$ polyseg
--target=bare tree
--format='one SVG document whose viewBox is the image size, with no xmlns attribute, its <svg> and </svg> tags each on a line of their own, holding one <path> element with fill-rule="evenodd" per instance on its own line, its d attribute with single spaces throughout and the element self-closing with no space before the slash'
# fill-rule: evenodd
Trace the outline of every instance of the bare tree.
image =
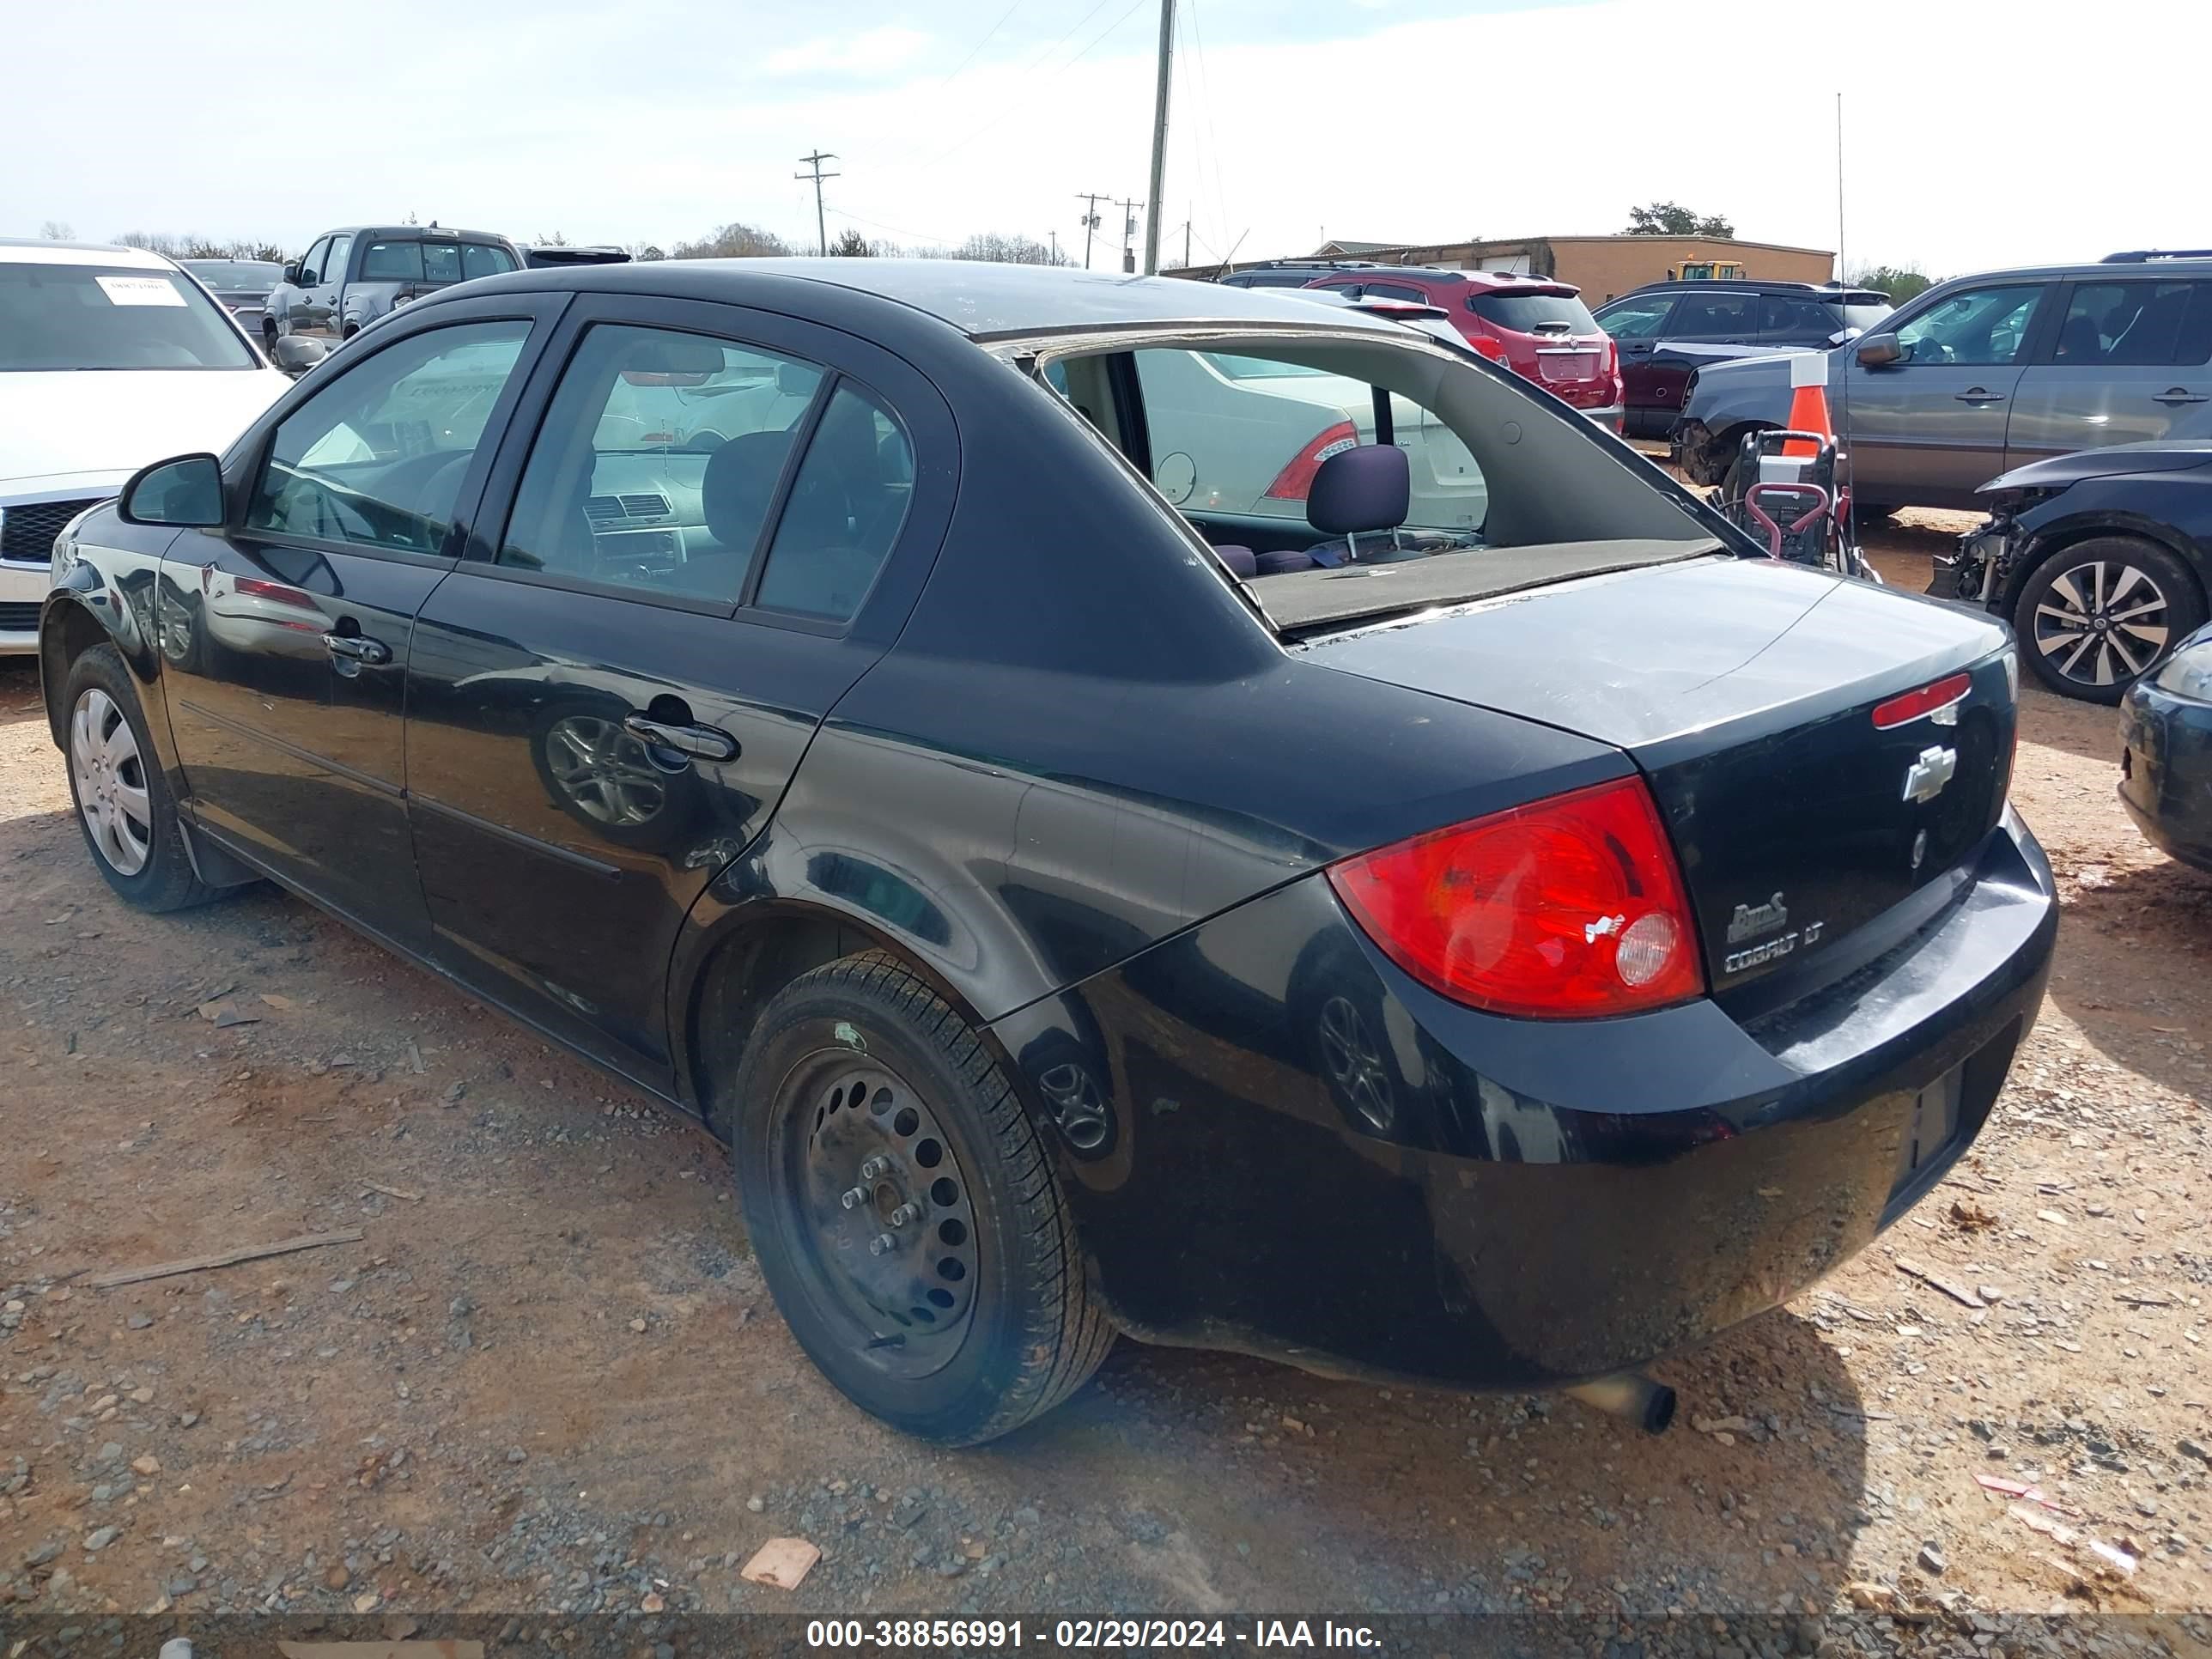
<svg viewBox="0 0 2212 1659">
<path fill-rule="evenodd" d="M 907 257 L 1034 265 L 1071 266 L 1076 262 L 1065 252 L 1057 252 L 1048 244 L 1019 234 L 978 233 L 953 247 L 924 246 L 903 251 Z"/>
<path fill-rule="evenodd" d="M 775 234 L 733 221 L 720 227 L 702 240 L 677 243 L 669 257 L 678 259 L 787 256 L 793 252 L 789 245 Z"/>
<path fill-rule="evenodd" d="M 540 234 L 534 245 L 538 246 L 565 247 L 570 244 L 563 233 L 557 230 L 550 234 Z"/>
<path fill-rule="evenodd" d="M 50 219 L 42 223 L 40 231 L 40 237 L 45 240 L 63 241 L 74 240 L 75 233 L 71 225 L 65 222 Z"/>
</svg>

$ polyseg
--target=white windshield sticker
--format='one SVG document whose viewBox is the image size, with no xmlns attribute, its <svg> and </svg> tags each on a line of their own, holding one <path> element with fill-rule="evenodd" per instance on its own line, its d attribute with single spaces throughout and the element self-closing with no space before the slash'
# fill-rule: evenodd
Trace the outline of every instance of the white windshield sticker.
<svg viewBox="0 0 2212 1659">
<path fill-rule="evenodd" d="M 187 302 L 168 277 L 161 276 L 131 276 L 101 275 L 94 278 L 112 304 L 118 306 L 147 306 L 184 307 Z"/>
</svg>

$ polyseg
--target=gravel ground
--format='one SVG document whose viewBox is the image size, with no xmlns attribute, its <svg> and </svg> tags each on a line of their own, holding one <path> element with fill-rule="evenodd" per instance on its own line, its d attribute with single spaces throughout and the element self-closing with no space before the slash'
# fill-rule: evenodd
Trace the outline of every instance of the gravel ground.
<svg viewBox="0 0 2212 1659">
<path fill-rule="evenodd" d="M 856 1414 L 809 1368 L 765 1297 L 720 1151 L 707 1137 L 299 903 L 265 890 L 167 921 L 125 912 L 92 873 L 27 664 L 0 668 L 0 1616 L 136 1613 L 629 1615 L 647 1652 L 663 1612 L 1193 1613 L 1285 1607 L 1656 1615 L 1688 1632 L 1717 1616 L 1784 1615 L 1764 1638 L 1692 1644 L 1725 1655 L 1820 1643 L 1795 1620 L 1856 1609 L 1884 1633 L 2002 1652 L 1993 1613 L 2192 1612 L 2212 1607 L 2212 1379 L 2205 1372 L 2212 1181 L 2212 885 L 2142 844 L 2115 803 L 2113 715 L 2028 690 L 2014 795 L 2059 870 L 2066 918 L 2051 993 L 1986 1133 L 1949 1180 L 1871 1251 L 1785 1308 L 1657 1369 L 1683 1395 L 1683 1425 L 1651 1440 L 1563 1399 L 1453 1395 L 1324 1381 L 1243 1358 L 1122 1346 L 1071 1405 L 992 1448 L 951 1455 L 911 1444 Z M 360 1242 L 102 1291 L 83 1275 L 240 1244 L 345 1229 Z M 744 1583 L 738 1569 L 774 1536 L 810 1539 L 823 1557 L 795 1592 Z M 1925 514 L 1879 540 L 1885 573 L 1915 587 L 1953 526 Z M 2003 1637 L 2014 1649 L 2118 1636 L 2080 1623 Z M 2192 1620 L 2159 1638 L 2180 1651 L 2212 1633 Z"/>
</svg>

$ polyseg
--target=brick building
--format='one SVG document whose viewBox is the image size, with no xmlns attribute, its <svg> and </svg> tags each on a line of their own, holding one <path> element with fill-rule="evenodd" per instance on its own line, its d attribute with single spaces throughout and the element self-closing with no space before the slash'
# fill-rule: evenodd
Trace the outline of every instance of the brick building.
<svg viewBox="0 0 2212 1659">
<path fill-rule="evenodd" d="M 1711 237 L 1619 234 L 1480 240 L 1427 246 L 1331 240 L 1309 257 L 1470 269 L 1494 270 L 1553 277 L 1577 286 L 1593 307 L 1643 284 L 1682 275 L 1684 265 L 1705 264 L 1715 276 L 1824 283 L 1834 280 L 1834 254 L 1829 251 Z M 1204 278 L 1261 262 L 1249 260 L 1233 267 L 1199 266 L 1165 274 Z"/>
</svg>

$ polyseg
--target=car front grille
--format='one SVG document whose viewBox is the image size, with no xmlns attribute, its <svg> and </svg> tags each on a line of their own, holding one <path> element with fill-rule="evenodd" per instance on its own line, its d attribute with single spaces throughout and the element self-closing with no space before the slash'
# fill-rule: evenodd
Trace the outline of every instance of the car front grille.
<svg viewBox="0 0 2212 1659">
<path fill-rule="evenodd" d="M 0 504 L 0 559 L 46 565 L 50 562 L 53 541 L 70 518 L 104 498 L 100 497 L 22 504 Z"/>
<path fill-rule="evenodd" d="M 0 633 L 30 632 L 36 629 L 40 605 L 34 602 L 0 603 Z"/>
</svg>

